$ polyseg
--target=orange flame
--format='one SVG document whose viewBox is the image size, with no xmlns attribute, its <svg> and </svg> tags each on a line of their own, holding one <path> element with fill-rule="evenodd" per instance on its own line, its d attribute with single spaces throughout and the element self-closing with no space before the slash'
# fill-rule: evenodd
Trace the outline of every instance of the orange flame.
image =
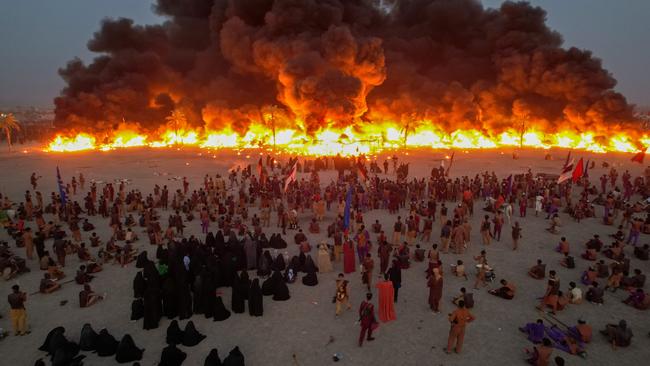
<svg viewBox="0 0 650 366">
<path fill-rule="evenodd" d="M 598 137 L 592 132 L 578 133 L 571 131 L 562 131 L 549 134 L 535 130 L 529 130 L 523 133 L 512 129 L 493 136 L 478 130 L 458 130 L 448 133 L 434 127 L 418 129 L 407 133 L 396 125 L 386 124 L 380 125 L 368 124 L 360 129 L 351 127 L 340 129 L 330 128 L 319 131 L 312 137 L 297 129 L 284 128 L 274 132 L 262 124 L 251 126 L 244 135 L 230 130 L 217 131 L 187 128 L 179 130 L 165 129 L 156 134 L 147 134 L 132 127 L 119 129 L 99 143 L 100 138 L 85 132 L 69 135 L 57 135 L 43 150 L 49 152 L 71 152 L 91 150 L 107 151 L 116 149 L 136 147 L 147 147 L 156 148 L 178 146 L 195 146 L 207 149 L 236 148 L 241 149 L 274 147 L 293 154 L 319 156 L 340 154 L 345 156 L 377 153 L 387 149 L 418 147 L 438 149 L 491 149 L 505 147 L 522 147 L 543 149 L 558 148 L 569 148 L 599 153 L 612 152 L 637 152 L 640 146 L 650 146 L 650 136 L 645 136 L 635 139 L 622 132 L 606 137 Z"/>
</svg>

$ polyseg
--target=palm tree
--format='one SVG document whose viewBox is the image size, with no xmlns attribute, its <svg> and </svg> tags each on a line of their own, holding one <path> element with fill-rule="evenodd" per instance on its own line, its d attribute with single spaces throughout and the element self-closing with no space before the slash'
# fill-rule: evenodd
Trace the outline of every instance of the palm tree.
<svg viewBox="0 0 650 366">
<path fill-rule="evenodd" d="M 179 132 L 179 128 L 183 128 L 186 126 L 187 122 L 186 116 L 185 116 L 184 112 L 179 109 L 174 109 L 170 115 L 166 118 L 166 120 L 169 124 L 173 126 L 176 135 L 177 141 L 179 138 L 178 134 Z"/>
<path fill-rule="evenodd" d="M 12 146 L 11 135 L 13 131 L 20 131 L 20 125 L 18 121 L 12 113 L 4 114 L 0 114 L 0 130 L 4 131 L 6 136 L 9 149 L 10 153 L 12 150 Z"/>
</svg>

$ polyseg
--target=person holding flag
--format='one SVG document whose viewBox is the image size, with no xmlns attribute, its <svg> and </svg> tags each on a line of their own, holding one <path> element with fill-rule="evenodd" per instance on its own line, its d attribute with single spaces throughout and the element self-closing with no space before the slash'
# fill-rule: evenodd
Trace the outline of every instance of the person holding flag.
<svg viewBox="0 0 650 366">
<path fill-rule="evenodd" d="M 296 181 L 297 167 L 298 160 L 296 159 L 293 163 L 288 175 L 286 179 L 285 178 L 284 192 L 286 192 L 287 191 L 290 184 L 291 183 Z"/>
<path fill-rule="evenodd" d="M 67 212 L 66 208 L 67 198 L 65 186 L 61 177 L 60 171 L 58 166 L 56 167 L 57 177 L 57 183 L 60 196 L 61 207 L 61 211 L 59 211 L 63 213 L 64 220 L 68 221 L 67 220 Z"/>
</svg>

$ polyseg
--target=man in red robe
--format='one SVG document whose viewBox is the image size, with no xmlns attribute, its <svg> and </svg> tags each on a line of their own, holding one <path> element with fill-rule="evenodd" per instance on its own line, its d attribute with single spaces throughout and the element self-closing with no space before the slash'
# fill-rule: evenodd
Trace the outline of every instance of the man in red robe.
<svg viewBox="0 0 650 366">
<path fill-rule="evenodd" d="M 376 284 L 376 288 L 378 289 L 379 297 L 379 319 L 383 322 L 388 322 L 396 319 L 394 304 L 394 291 L 393 284 L 390 280 L 387 272 L 384 276 L 384 280 Z"/>
<path fill-rule="evenodd" d="M 373 341 L 372 332 L 377 328 L 378 324 L 375 318 L 374 310 L 374 306 L 371 302 L 372 297 L 372 293 L 366 293 L 366 300 L 361 303 L 359 310 L 359 321 L 361 328 L 359 337 L 358 342 L 360 348 L 367 333 L 367 341 Z"/>
</svg>

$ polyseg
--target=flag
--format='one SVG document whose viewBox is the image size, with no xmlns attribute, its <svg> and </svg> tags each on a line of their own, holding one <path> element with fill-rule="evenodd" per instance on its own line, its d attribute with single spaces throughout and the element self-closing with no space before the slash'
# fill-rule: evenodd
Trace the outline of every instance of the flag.
<svg viewBox="0 0 650 366">
<path fill-rule="evenodd" d="M 65 206 L 67 201 L 67 195 L 66 197 L 65 187 L 61 177 L 59 168 L 58 165 L 56 169 L 57 175 L 57 182 L 60 195 L 60 198 L 62 206 Z"/>
<path fill-rule="evenodd" d="M 365 165 L 361 159 L 360 157 L 357 161 L 357 165 L 358 173 L 363 180 L 366 181 L 368 180 L 368 173 L 366 168 Z"/>
<path fill-rule="evenodd" d="M 285 181 L 284 191 L 286 192 L 290 183 L 296 180 L 297 166 L 297 158 L 295 162 L 294 162 L 292 167 Z"/>
<path fill-rule="evenodd" d="M 572 179 L 573 183 L 576 183 L 584 174 L 584 165 L 583 160 L 581 157 L 572 173 Z"/>
<path fill-rule="evenodd" d="M 569 160 L 571 155 L 571 152 L 569 151 L 567 158 L 563 166 L 562 171 L 558 179 L 557 183 L 559 184 L 567 180 L 572 177 L 573 165 L 573 159 Z"/>
<path fill-rule="evenodd" d="M 645 147 L 641 149 L 641 151 L 634 155 L 631 160 L 633 162 L 637 162 L 641 164 L 643 164 L 644 159 L 647 149 L 647 147 Z"/>
<path fill-rule="evenodd" d="M 350 212 L 352 201 L 352 186 L 350 186 L 346 195 L 346 200 L 344 212 L 344 230 L 346 230 L 347 231 L 350 225 Z"/>
<path fill-rule="evenodd" d="M 445 173 L 445 176 L 449 176 L 449 173 L 453 163 L 455 155 L 455 151 L 452 151 L 452 154 L 450 158 L 450 162 L 448 167 Z"/>
</svg>

